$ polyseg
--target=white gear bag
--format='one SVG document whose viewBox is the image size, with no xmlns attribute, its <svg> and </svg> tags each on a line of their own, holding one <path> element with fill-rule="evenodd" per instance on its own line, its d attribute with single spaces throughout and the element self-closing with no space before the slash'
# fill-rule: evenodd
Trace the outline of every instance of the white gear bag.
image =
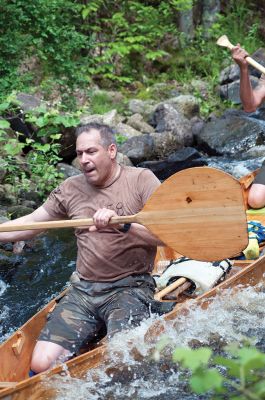
<svg viewBox="0 0 265 400">
<path fill-rule="evenodd" d="M 205 262 L 193 260 L 185 257 L 182 257 L 178 259 L 170 262 L 170 263 L 160 276 L 155 275 L 153 276 L 155 280 L 157 288 L 160 290 L 164 288 L 177 279 L 183 277 L 191 281 L 195 285 L 196 289 L 199 289 L 205 292 L 213 288 L 216 284 L 225 279 L 226 275 L 230 270 L 232 266 L 232 262 L 228 259 L 223 260 L 219 262 Z"/>
</svg>

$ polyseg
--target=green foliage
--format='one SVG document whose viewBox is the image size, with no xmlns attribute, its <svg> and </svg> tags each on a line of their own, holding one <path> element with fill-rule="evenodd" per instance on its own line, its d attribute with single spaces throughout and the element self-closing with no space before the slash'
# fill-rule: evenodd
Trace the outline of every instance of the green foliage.
<svg viewBox="0 0 265 400">
<path fill-rule="evenodd" d="M 39 137 L 43 137 L 48 138 L 52 136 L 50 135 L 60 134 L 62 128 L 76 127 L 80 123 L 79 112 L 73 113 L 60 113 L 59 109 L 52 108 L 48 109 L 45 105 L 36 108 L 32 111 L 28 111 L 25 117 L 25 121 L 33 124 L 38 128 L 37 135 Z"/>
<path fill-rule="evenodd" d="M 42 144 L 37 142 L 31 141 L 30 142 L 32 149 L 27 157 L 27 164 L 29 168 L 30 172 L 31 182 L 33 182 L 37 192 L 43 197 L 51 191 L 56 186 L 64 179 L 64 175 L 57 170 L 56 165 L 62 159 L 59 156 L 60 144 L 57 142 L 61 135 L 56 134 L 54 135 L 50 135 L 51 143 Z"/>
<path fill-rule="evenodd" d="M 227 399 L 225 398 L 246 400 L 251 399 L 255 400 L 265 398 L 265 354 L 252 347 L 239 347 L 237 344 L 226 348 L 227 353 L 226 357 L 217 356 L 213 356 L 212 351 L 206 347 L 193 350 L 189 348 L 178 348 L 174 350 L 172 357 L 174 362 L 180 363 L 180 367 L 191 370 L 190 385 L 192 391 L 198 394 L 214 393 L 214 398 Z M 226 373 L 221 373 L 220 370 L 223 371 L 225 367 Z"/>
<path fill-rule="evenodd" d="M 113 100 L 108 94 L 109 93 L 102 91 L 98 91 L 100 92 L 95 92 L 91 95 L 90 100 L 90 105 L 89 109 L 92 114 L 103 114 L 115 109 L 120 113 L 123 113 L 125 109 L 126 105 L 126 103 L 121 101 L 118 102 Z"/>
<path fill-rule="evenodd" d="M 79 113 L 60 113 L 58 109 L 48 109 L 43 105 L 26 114 L 25 121 L 34 125 L 37 131 L 36 137 L 23 139 L 21 134 L 10 129 L 10 123 L 5 119 L 0 119 L 0 155 L 2 160 L 1 166 L 5 168 L 8 173 L 6 177 L 6 182 L 12 184 L 15 192 L 19 193 L 22 190 L 29 190 L 31 184 L 38 193 L 42 199 L 63 179 L 64 175 L 57 170 L 56 166 L 61 159 L 60 155 L 61 146 L 60 142 L 62 129 L 77 126 L 80 122 L 79 117 Z M 13 114 L 16 110 L 17 105 L 14 99 L 14 95 L 7 97 L 4 102 L 0 104 L 0 112 L 3 116 Z M 26 156 L 23 152 L 26 148 L 30 150 Z"/>
</svg>

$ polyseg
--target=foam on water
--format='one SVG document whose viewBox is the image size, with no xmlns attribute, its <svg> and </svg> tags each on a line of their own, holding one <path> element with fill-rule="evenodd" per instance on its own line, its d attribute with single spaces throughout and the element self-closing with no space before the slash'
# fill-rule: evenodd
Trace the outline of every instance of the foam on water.
<svg viewBox="0 0 265 400">
<path fill-rule="evenodd" d="M 179 375 L 175 365 L 171 362 L 171 353 L 173 348 L 194 345 L 208 345 L 215 350 L 222 350 L 225 345 L 232 342 L 238 342 L 246 338 L 253 344 L 263 347 L 265 339 L 265 312 L 264 308 L 265 294 L 262 287 L 250 288 L 240 289 L 235 293 L 230 290 L 225 291 L 214 299 L 206 310 L 192 305 L 188 315 L 181 315 L 172 321 L 165 321 L 161 318 L 153 317 L 143 322 L 139 327 L 128 332 L 118 334 L 109 342 L 108 349 L 109 356 L 102 366 L 93 370 L 89 370 L 85 380 L 74 379 L 68 376 L 56 378 L 56 387 L 58 391 L 57 400 L 84 399 L 88 398 L 93 400 L 108 399 L 122 400 L 129 399 L 173 399 L 180 398 L 185 400 L 199 398 L 187 392 L 186 383 L 179 379 Z M 159 361 L 154 361 L 153 355 L 158 341 L 166 335 L 170 344 L 163 352 Z M 155 322 L 158 328 L 155 335 L 150 334 L 151 328 Z"/>
<path fill-rule="evenodd" d="M 0 279 L 0 296 L 4 293 L 8 286 L 5 282 Z"/>
</svg>

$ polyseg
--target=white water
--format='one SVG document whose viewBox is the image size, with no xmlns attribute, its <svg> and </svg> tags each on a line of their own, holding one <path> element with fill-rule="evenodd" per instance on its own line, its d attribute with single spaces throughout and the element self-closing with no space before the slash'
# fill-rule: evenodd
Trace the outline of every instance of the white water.
<svg viewBox="0 0 265 400">
<path fill-rule="evenodd" d="M 177 369 L 171 361 L 171 353 L 173 348 L 191 345 L 208 345 L 219 352 L 227 343 L 239 342 L 246 338 L 254 345 L 264 346 L 265 338 L 265 312 L 264 308 L 265 300 L 265 294 L 259 287 L 242 289 L 235 294 L 228 290 L 220 296 L 216 297 L 206 311 L 196 307 L 190 311 L 189 315 L 177 317 L 174 321 L 165 322 L 162 318 L 159 318 L 160 323 L 165 329 L 164 333 L 153 335 L 148 335 L 148 330 L 154 322 L 155 318 L 144 321 L 141 326 L 127 333 L 117 334 L 111 341 L 109 345 L 109 360 L 99 368 L 88 371 L 86 379 L 82 380 L 70 378 L 68 374 L 55 380 L 58 391 L 57 400 L 88 399 L 94 400 L 157 399 L 196 399 L 197 397 L 188 393 L 184 382 L 180 381 Z M 162 353 L 159 361 L 154 361 L 155 344 L 166 335 L 170 344 Z"/>
<path fill-rule="evenodd" d="M 0 296 L 4 293 L 8 286 L 5 282 L 0 279 Z"/>
</svg>

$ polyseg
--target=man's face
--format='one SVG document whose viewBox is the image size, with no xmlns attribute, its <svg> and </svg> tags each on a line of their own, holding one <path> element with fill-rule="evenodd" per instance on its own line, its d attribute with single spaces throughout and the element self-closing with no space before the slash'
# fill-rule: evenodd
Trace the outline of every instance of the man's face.
<svg viewBox="0 0 265 400">
<path fill-rule="evenodd" d="M 112 176 L 116 164 L 115 163 L 116 152 L 117 152 L 115 144 L 111 144 L 108 148 L 103 147 L 101 143 L 100 133 L 95 129 L 93 129 L 88 132 L 84 132 L 78 136 L 76 143 L 76 151 L 79 162 L 82 170 L 86 178 L 89 183 L 95 186 L 104 186 Z"/>
</svg>

